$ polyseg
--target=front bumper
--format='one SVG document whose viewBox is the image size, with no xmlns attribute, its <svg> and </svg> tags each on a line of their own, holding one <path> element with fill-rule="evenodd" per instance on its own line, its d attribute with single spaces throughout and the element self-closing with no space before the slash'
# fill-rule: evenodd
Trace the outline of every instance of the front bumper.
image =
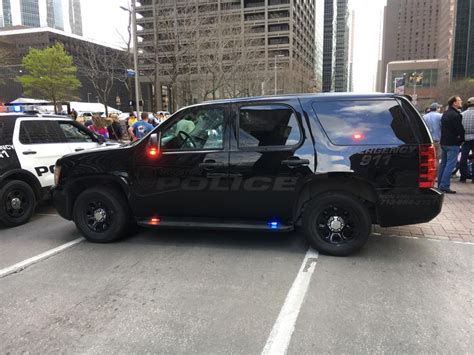
<svg viewBox="0 0 474 355">
<path fill-rule="evenodd" d="M 52 197 L 54 206 L 60 216 L 68 220 L 72 220 L 72 206 L 69 200 L 68 194 L 64 190 L 59 187 L 53 187 L 51 190 Z"/>
<path fill-rule="evenodd" d="M 428 222 L 436 217 L 441 211 L 445 195 L 436 189 L 432 188 L 430 189 L 410 189 L 395 191 L 392 190 L 386 193 L 379 193 L 379 202 L 377 208 L 378 222 L 380 226 L 385 227 L 407 225 Z"/>
</svg>

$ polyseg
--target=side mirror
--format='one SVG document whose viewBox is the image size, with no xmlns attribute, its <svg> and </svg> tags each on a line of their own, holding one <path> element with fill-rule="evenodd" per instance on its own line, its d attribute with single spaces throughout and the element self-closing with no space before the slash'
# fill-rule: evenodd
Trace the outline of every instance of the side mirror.
<svg viewBox="0 0 474 355">
<path fill-rule="evenodd" d="M 159 157 L 160 153 L 161 141 L 161 132 L 157 132 L 159 133 L 155 133 L 151 134 L 146 148 L 146 152 L 147 156 L 151 158 L 155 158 Z"/>
</svg>

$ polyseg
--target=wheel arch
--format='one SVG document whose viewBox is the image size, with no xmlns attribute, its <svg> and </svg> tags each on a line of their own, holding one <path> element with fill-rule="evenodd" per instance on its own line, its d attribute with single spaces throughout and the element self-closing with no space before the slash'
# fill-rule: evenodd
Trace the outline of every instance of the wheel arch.
<svg viewBox="0 0 474 355">
<path fill-rule="evenodd" d="M 0 176 L 0 185 L 7 181 L 19 180 L 24 182 L 28 184 L 33 190 L 35 197 L 37 201 L 41 200 L 43 193 L 42 187 L 38 179 L 30 172 L 26 170 L 22 169 L 14 169 L 5 173 Z"/>
<path fill-rule="evenodd" d="M 369 210 L 371 217 L 373 223 L 377 223 L 378 218 L 376 207 L 378 203 L 378 198 L 374 187 L 368 182 L 356 176 L 352 173 L 342 173 L 337 172 L 333 173 L 329 173 L 316 175 L 302 186 L 298 194 L 298 198 L 296 200 L 294 210 L 294 219 L 295 223 L 300 221 L 304 210 L 305 204 L 317 195 L 330 191 L 337 191 L 349 193 L 359 198 L 365 202 Z"/>
</svg>

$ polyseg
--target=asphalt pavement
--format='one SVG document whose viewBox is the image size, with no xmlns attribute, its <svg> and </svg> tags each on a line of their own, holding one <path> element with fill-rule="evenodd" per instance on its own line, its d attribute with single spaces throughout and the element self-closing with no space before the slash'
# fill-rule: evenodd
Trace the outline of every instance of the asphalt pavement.
<svg viewBox="0 0 474 355">
<path fill-rule="evenodd" d="M 137 234 L 117 243 L 103 245 L 81 242 L 57 254 L 38 261 L 22 271 L 0 278 L 0 353 L 204 353 L 208 354 L 227 353 L 262 354 L 295 282 L 295 278 L 307 269 L 302 263 L 309 246 L 299 233 L 286 234 L 140 230 Z M 297 305 L 294 328 L 289 326 L 288 354 L 327 353 L 470 353 L 474 347 L 473 266 L 474 244 L 444 240 L 416 239 L 373 235 L 361 253 L 351 257 L 339 258 L 319 255 L 301 304 Z M 0 270 L 80 237 L 73 224 L 62 219 L 46 206 L 28 225 L 10 229 L 0 229 Z"/>
</svg>

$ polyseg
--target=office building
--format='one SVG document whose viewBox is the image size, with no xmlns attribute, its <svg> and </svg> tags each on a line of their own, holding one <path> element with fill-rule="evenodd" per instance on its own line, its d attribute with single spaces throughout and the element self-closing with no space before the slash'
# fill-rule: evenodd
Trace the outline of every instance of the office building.
<svg viewBox="0 0 474 355">
<path fill-rule="evenodd" d="M 455 0 L 389 0 L 384 10 L 384 23 L 382 56 L 377 91 L 393 92 L 393 85 L 395 78 L 405 74 L 405 82 L 408 89 L 408 94 L 413 94 L 412 88 L 416 90 L 418 97 L 428 99 L 433 96 L 438 83 L 451 81 L 451 74 L 455 11 Z M 419 75 L 412 75 L 423 73 L 423 79 L 419 80 Z M 418 82 L 414 82 L 411 78 L 417 77 Z M 392 61 L 393 66 L 389 66 Z"/>
<path fill-rule="evenodd" d="M 27 27 L 48 27 L 59 30 L 78 35 L 82 35 L 82 24 L 80 0 L 0 0 L 0 29 L 7 29 L 18 26 Z"/>
<path fill-rule="evenodd" d="M 243 96 L 315 91 L 320 85 L 320 72 L 318 59 L 322 53 L 315 47 L 319 44 L 315 29 L 316 5 L 320 0 L 154 0 L 140 0 L 136 11 L 143 17 L 138 19 L 139 35 L 144 40 L 139 44 L 142 54 L 139 62 L 144 102 L 154 108 L 173 110 L 185 104 L 211 99 Z"/>
</svg>

